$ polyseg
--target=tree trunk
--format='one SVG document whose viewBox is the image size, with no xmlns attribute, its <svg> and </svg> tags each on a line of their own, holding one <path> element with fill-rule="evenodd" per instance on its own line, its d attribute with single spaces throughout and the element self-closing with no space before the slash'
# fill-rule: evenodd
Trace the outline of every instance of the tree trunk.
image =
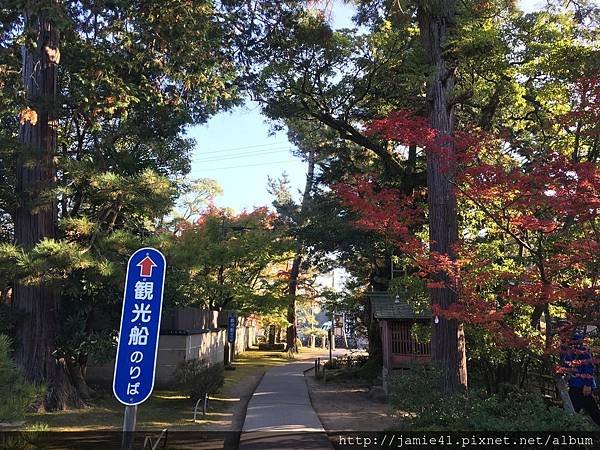
<svg viewBox="0 0 600 450">
<path fill-rule="evenodd" d="M 296 317 L 296 294 L 298 279 L 300 271 L 300 267 L 302 260 L 302 253 L 303 247 L 299 244 L 293 261 L 288 284 L 288 292 L 289 300 L 287 314 L 287 320 L 289 324 L 287 328 L 286 341 L 286 351 L 296 351 L 297 324 Z"/>
<path fill-rule="evenodd" d="M 547 372 L 552 375 L 555 383 L 555 387 L 558 392 L 562 402 L 565 412 L 570 415 L 574 415 L 576 413 L 571 399 L 569 393 L 569 388 L 568 383 L 564 375 L 558 374 L 555 369 L 553 362 L 550 356 L 553 342 L 553 338 L 552 319 L 549 306 L 549 299 L 545 298 L 546 301 L 543 306 L 546 323 L 545 336 L 545 351 L 542 357 L 543 364 Z M 542 280 L 547 286 L 549 283 L 545 276 L 544 272 L 542 270 Z"/>
<path fill-rule="evenodd" d="M 364 322 L 367 329 L 368 343 L 368 348 L 369 360 L 377 361 L 377 364 L 382 364 L 383 350 L 383 346 L 380 327 L 378 321 L 372 317 L 372 307 L 370 298 L 366 298 L 366 306 L 363 317 Z M 369 285 L 374 292 L 387 292 L 389 288 L 391 271 L 391 257 L 386 255 L 383 267 L 379 265 L 374 261 L 371 263 L 372 267 L 369 279 Z"/>
<path fill-rule="evenodd" d="M 432 72 L 428 82 L 427 95 L 428 117 L 431 127 L 437 131 L 441 149 L 430 149 L 427 158 L 427 175 L 430 245 L 430 250 L 455 258 L 454 247 L 458 240 L 457 210 L 455 194 L 452 183 L 454 172 L 454 145 L 451 139 L 454 132 L 454 108 L 451 97 L 455 82 L 454 67 L 448 56 L 448 38 L 454 27 L 456 0 L 420 0 L 419 5 L 418 18 L 422 41 L 429 60 Z M 439 324 L 433 324 L 432 343 L 432 357 L 446 372 L 445 388 L 449 393 L 467 388 L 467 375 L 464 330 L 462 323 L 439 317 Z M 443 310 L 458 301 L 457 292 L 449 287 L 430 289 L 431 305 L 439 305 Z M 448 283 L 448 276 L 444 273 L 438 273 L 435 277 Z"/>
<path fill-rule="evenodd" d="M 568 384 L 564 377 L 555 374 L 554 377 L 556 388 L 558 390 L 565 412 L 569 415 L 575 415 L 576 413 L 571 399 L 569 393 L 569 389 Z"/>
<path fill-rule="evenodd" d="M 274 325 L 269 325 L 268 330 L 268 336 L 267 343 L 270 345 L 274 345 L 276 341 L 276 326 Z"/>
<path fill-rule="evenodd" d="M 78 392 L 80 396 L 84 401 L 90 401 L 95 394 L 94 390 L 90 388 L 85 379 L 84 366 L 78 363 L 74 360 L 70 358 L 66 357 L 65 360 L 66 366 L 69 372 L 69 377 L 72 381 Z"/>
<path fill-rule="evenodd" d="M 372 315 L 372 307 L 371 300 L 367 298 L 366 306 L 363 318 L 367 329 L 368 339 L 368 350 L 369 360 L 373 360 L 377 361 L 377 364 L 382 364 L 383 360 L 383 345 L 381 336 L 381 332 L 378 320 L 374 319 Z"/>
<path fill-rule="evenodd" d="M 296 306 L 296 294 L 301 265 L 303 257 L 304 245 L 302 238 L 298 235 L 295 256 L 293 261 L 288 284 L 288 295 L 289 301 L 287 315 L 288 324 L 286 339 L 286 351 L 297 351 L 296 341 L 297 335 Z M 299 229 L 305 224 L 305 214 L 309 204 L 313 187 L 315 162 L 315 150 L 311 149 L 308 156 L 308 167 L 304 192 L 301 206 L 299 223 L 297 224 Z"/>
<path fill-rule="evenodd" d="M 56 172 L 54 163 L 57 141 L 57 121 L 55 117 L 56 104 L 59 33 L 45 12 L 26 14 L 26 27 L 37 37 L 36 48 L 24 44 L 22 49 L 23 79 L 26 97 L 38 116 L 33 120 L 23 121 L 20 132 L 22 147 L 17 160 L 17 192 L 19 203 L 15 213 L 15 243 L 26 249 L 30 249 L 45 238 L 56 238 L 57 201 L 48 199 L 48 192 L 55 184 Z M 25 314 L 16 327 L 17 344 L 15 359 L 29 381 L 45 385 L 47 389 L 44 405 L 44 409 L 62 409 L 72 406 L 80 406 L 82 402 L 67 373 L 64 360 L 59 361 L 54 354 L 57 340 L 61 334 L 61 304 L 59 292 L 46 284 L 30 285 L 15 283 L 13 306 Z M 57 1 L 53 1 L 51 5 L 58 7 Z"/>
</svg>

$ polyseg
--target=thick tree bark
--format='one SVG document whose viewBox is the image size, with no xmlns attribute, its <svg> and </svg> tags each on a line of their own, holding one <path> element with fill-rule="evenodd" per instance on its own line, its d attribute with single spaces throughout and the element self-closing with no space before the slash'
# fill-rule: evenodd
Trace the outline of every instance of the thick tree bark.
<svg viewBox="0 0 600 450">
<path fill-rule="evenodd" d="M 448 56 L 448 38 L 454 27 L 456 0 L 420 0 L 418 17 L 421 36 L 432 70 L 427 89 L 428 116 L 431 127 L 436 130 L 443 148 L 439 151 L 430 149 L 427 158 L 427 175 L 430 245 L 430 250 L 455 257 L 454 247 L 458 240 L 457 209 L 456 198 L 452 183 L 454 171 L 454 146 L 451 140 L 454 132 L 454 107 L 452 101 L 452 93 L 455 82 L 454 67 Z M 462 323 L 440 317 L 438 324 L 433 324 L 432 345 L 432 357 L 446 372 L 445 391 L 452 392 L 467 388 L 467 375 L 464 330 Z M 458 301 L 457 292 L 449 287 L 430 289 L 432 305 L 438 305 L 444 309 Z M 436 277 L 448 282 L 446 274 L 440 273 Z"/>
<path fill-rule="evenodd" d="M 300 272 L 304 249 L 304 243 L 301 237 L 297 237 L 296 250 L 292 265 L 288 286 L 288 295 L 289 301 L 288 305 L 287 318 L 289 325 L 287 329 L 286 342 L 286 351 L 297 351 L 296 344 L 297 332 L 296 309 L 296 294 Z M 304 217 L 309 204 L 313 187 L 315 163 L 315 150 L 311 149 L 308 156 L 308 167 L 304 192 L 300 212 L 300 219 L 298 225 L 299 229 L 304 225 L 305 221 Z"/>
<path fill-rule="evenodd" d="M 57 122 L 55 114 L 57 86 L 57 68 L 59 60 L 59 33 L 45 11 L 41 13 L 31 12 L 26 13 L 26 25 L 37 37 L 36 48 L 24 45 L 22 50 L 23 66 L 23 80 L 27 99 L 37 114 L 37 120 L 24 121 L 20 130 L 23 147 L 17 160 L 17 192 L 20 201 L 15 214 L 15 243 L 26 249 L 30 249 L 45 238 L 56 237 L 57 208 L 56 201 L 45 197 L 55 183 L 56 171 L 54 162 L 57 142 Z M 15 358 L 29 381 L 45 385 L 48 389 L 43 406 L 47 409 L 61 409 L 82 404 L 77 392 L 70 380 L 64 362 L 55 357 L 56 343 L 61 333 L 61 305 L 59 292 L 46 284 L 28 285 L 15 283 L 13 306 L 24 313 L 24 318 L 18 323 L 16 331 L 17 343 Z M 52 5 L 57 6 L 57 2 L 53 0 Z"/>
</svg>

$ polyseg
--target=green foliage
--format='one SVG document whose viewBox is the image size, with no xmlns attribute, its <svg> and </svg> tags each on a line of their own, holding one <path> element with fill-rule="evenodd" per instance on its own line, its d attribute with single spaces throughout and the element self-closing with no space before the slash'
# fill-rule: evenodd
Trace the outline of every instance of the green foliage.
<svg viewBox="0 0 600 450">
<path fill-rule="evenodd" d="M 93 263 L 90 257 L 77 243 L 60 241 L 49 239 L 44 239 L 35 246 L 26 256 L 23 260 L 21 269 L 24 275 L 23 282 L 27 284 L 38 284 L 42 282 L 49 283 L 62 281 L 68 277 L 70 273 L 75 271 L 89 268 Z"/>
<path fill-rule="evenodd" d="M 42 394 L 42 390 L 38 387 L 26 382 L 20 371 L 10 357 L 10 350 L 11 344 L 10 340 L 6 335 L 0 334 L 0 399 L 0 422 L 9 422 L 18 420 L 23 418 L 28 409 Z"/>
<path fill-rule="evenodd" d="M 285 327 L 285 276 L 278 265 L 290 257 L 290 235 L 311 250 L 304 263 L 325 270 L 342 265 L 353 275 L 349 288 L 388 289 L 391 243 L 353 226 L 356 216 L 341 204 L 328 186 L 350 181 L 355 173 L 377 174 L 382 186 L 398 188 L 406 195 L 419 190 L 425 183 L 425 153 L 419 150 L 411 157 L 407 150 L 363 133 L 365 123 L 392 110 L 410 107 L 418 114 L 425 114 L 425 81 L 428 72 L 418 30 L 416 7 L 424 2 L 359 2 L 358 30 L 333 30 L 322 15 L 295 1 L 269 2 L 163 0 L 103 2 L 58 2 L 46 8 L 60 29 L 58 136 L 56 186 L 44 187 L 41 197 L 56 199 L 60 229 L 58 235 L 26 250 L 13 246 L 15 209 L 23 201 L 16 195 L 15 164 L 18 155 L 29 163 L 30 151 L 19 146 L 19 112 L 40 106 L 22 94 L 21 47 L 32 43 L 32 36 L 24 32 L 24 12 L 31 2 L 11 0 L 0 11 L 0 268 L 0 332 L 9 333 L 17 317 L 3 305 L 16 279 L 29 283 L 50 283 L 61 291 L 65 328 L 56 353 L 84 361 L 88 354 L 105 361 L 112 357 L 127 256 L 142 245 L 158 246 L 168 257 L 166 304 L 233 308 L 242 313 L 259 312 L 263 322 Z M 455 32 L 446 52 L 456 66 L 457 86 L 453 93 L 459 129 L 474 123 L 486 130 L 507 130 L 507 147 L 524 142 L 535 148 L 550 145 L 576 159 L 594 162 L 598 159 L 597 135 L 557 120 L 586 102 L 572 87 L 577 78 L 598 74 L 597 9 L 586 8 L 575 11 L 555 5 L 534 14 L 523 15 L 503 1 L 461 3 Z M 280 217 L 274 219 L 262 210 L 239 216 L 206 207 L 220 190 L 213 180 L 186 181 L 194 141 L 184 133 L 189 125 L 205 122 L 213 114 L 240 102 L 240 89 L 249 89 L 276 127 L 286 127 L 300 157 L 305 158 L 309 148 L 317 151 L 318 178 L 311 193 L 311 207 L 302 213 L 284 180 L 271 185 Z M 475 243 L 484 263 L 470 269 L 473 276 L 488 270 L 497 274 L 478 286 L 482 296 L 502 304 L 509 277 L 529 269 L 526 254 L 465 201 L 459 205 L 464 242 Z M 467 330 L 468 355 L 483 370 L 527 364 L 534 351 L 509 353 L 499 348 L 491 333 L 474 327 Z M 429 300 L 422 280 L 412 277 L 410 263 L 405 263 L 405 276 L 395 277 L 389 288 L 419 310 L 426 309 Z M 530 309 L 516 306 L 507 319 L 523 336 L 538 333 L 529 326 Z M 359 296 L 327 297 L 328 308 L 362 312 L 365 306 Z M 168 218 L 180 194 L 184 217 Z M 562 275 L 565 286 L 573 278 L 592 279 L 574 270 Z M 426 327 L 415 326 L 410 332 L 420 340 L 428 340 Z M 534 155 L 518 155 L 514 163 L 527 165 Z"/>
<path fill-rule="evenodd" d="M 328 333 L 324 330 L 320 328 L 316 328 L 313 327 L 309 328 L 304 328 L 302 333 L 306 336 L 325 337 Z"/>
<path fill-rule="evenodd" d="M 11 287 L 20 272 L 19 267 L 19 263 L 22 259 L 23 255 L 19 248 L 11 243 L 0 241 L 0 296 L 8 294 L 6 293 Z"/>
<path fill-rule="evenodd" d="M 392 296 L 397 296 L 411 306 L 415 312 L 421 313 L 430 310 L 429 297 L 425 281 L 413 274 L 404 274 L 399 276 L 395 276 L 390 282 L 388 291 Z"/>
<path fill-rule="evenodd" d="M 248 213 L 234 215 L 228 210 L 209 209 L 203 213 L 195 224 L 180 222 L 178 236 L 173 237 L 169 251 L 174 269 L 170 272 L 168 281 L 176 295 L 177 304 L 197 305 L 212 309 L 225 308 L 232 308 L 241 313 L 259 313 L 271 314 L 281 312 L 285 281 L 278 273 L 280 264 L 289 258 L 290 242 L 271 224 L 276 217 L 264 208 L 260 208 Z"/>
<path fill-rule="evenodd" d="M 415 420 L 414 425 L 416 429 L 449 430 L 488 431 L 572 431 L 595 430 L 594 426 L 580 415 L 569 415 L 561 408 L 547 405 L 539 394 L 529 394 L 516 392 L 503 398 L 495 395 L 486 399 L 471 393 L 466 395 L 454 395 L 438 399 Z"/>
<path fill-rule="evenodd" d="M 412 339 L 419 343 L 427 343 L 431 342 L 432 334 L 431 324 L 427 322 L 428 323 L 412 323 L 410 330 L 410 334 Z"/>
<path fill-rule="evenodd" d="M 5 335 L 12 336 L 14 327 L 20 315 L 15 309 L 4 303 L 0 303 L 0 335 Z"/>
<path fill-rule="evenodd" d="M 377 382 L 376 380 L 381 374 L 381 362 L 375 358 L 369 358 L 366 354 L 347 358 L 337 358 L 333 360 L 331 365 L 327 360 L 323 366 L 326 371 L 326 377 L 327 381 L 341 381 L 345 380 L 354 381 L 360 381 L 371 384 Z M 319 374 L 319 378 L 323 376 L 323 370 Z"/>
<path fill-rule="evenodd" d="M 418 416 L 424 413 L 432 401 L 438 398 L 443 390 L 443 373 L 426 365 L 417 364 L 413 364 L 392 379 L 390 383 L 390 403 L 395 409 Z"/>
<path fill-rule="evenodd" d="M 408 413 L 410 430 L 495 431 L 571 431 L 594 430 L 594 426 L 580 415 L 568 415 L 563 409 L 548 405 L 538 393 L 520 391 L 515 389 L 499 394 L 488 396 L 474 389 L 465 393 L 445 394 L 443 387 L 444 379 L 442 371 L 430 367 L 415 365 L 394 378 L 390 385 L 390 402 L 393 408 L 399 412 Z"/>
<path fill-rule="evenodd" d="M 16 317 L 5 315 L 5 302 L 10 299 L 15 281 L 31 284 L 49 284 L 61 294 L 63 320 L 56 353 L 83 365 L 90 354 L 98 361 L 112 359 L 126 263 L 133 250 L 145 245 L 155 246 L 168 253 L 172 244 L 170 233 L 164 229 L 165 218 L 174 206 L 182 180 L 190 170 L 190 154 L 196 143 L 185 134 L 188 126 L 205 122 L 210 116 L 239 102 L 238 88 L 233 84 L 239 73 L 229 46 L 223 44 L 231 30 L 228 21 L 219 16 L 214 2 L 181 0 L 138 2 L 129 0 L 114 2 L 51 2 L 46 5 L 18 0 L 9 0 L 0 11 L 0 331 L 10 332 Z M 21 112 L 39 110 L 41 98 L 27 98 L 23 93 L 21 46 L 33 46 L 36 37 L 25 24 L 25 12 L 34 17 L 41 7 L 60 31 L 57 104 L 55 109 L 58 143 L 54 160 L 56 167 L 56 182 L 41 187 L 40 201 L 52 201 L 57 208 L 58 232 L 31 248 L 23 249 L 13 245 L 16 208 L 25 201 L 17 191 L 15 162 L 19 156 L 25 164 L 37 164 L 30 151 L 19 143 Z M 34 211 L 37 205 L 27 205 Z"/>
<path fill-rule="evenodd" d="M 212 204 L 215 197 L 223 193 L 223 190 L 216 180 L 207 178 L 203 178 L 190 181 L 184 181 L 179 183 L 178 190 L 179 193 L 178 208 L 184 212 L 175 211 L 175 224 L 181 221 L 188 221 L 192 222 L 198 219 L 204 208 Z"/>
<path fill-rule="evenodd" d="M 194 401 L 203 398 L 205 394 L 213 395 L 224 385 L 224 369 L 223 364 L 214 364 L 209 366 L 202 360 L 195 359 L 181 362 L 178 366 L 175 372 L 175 377 L 184 389 L 188 390 L 190 398 Z"/>
<path fill-rule="evenodd" d="M 296 320 L 299 328 L 301 329 L 306 336 L 317 329 L 315 327 L 318 323 L 316 316 L 321 310 L 320 306 L 313 298 L 301 296 L 297 296 L 296 303 L 297 316 Z"/>
</svg>

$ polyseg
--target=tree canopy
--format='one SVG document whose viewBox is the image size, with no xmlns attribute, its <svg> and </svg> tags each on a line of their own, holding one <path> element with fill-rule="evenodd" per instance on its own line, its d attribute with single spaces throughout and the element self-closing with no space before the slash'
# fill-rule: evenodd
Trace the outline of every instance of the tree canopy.
<svg viewBox="0 0 600 450">
<path fill-rule="evenodd" d="M 440 324 L 431 334 L 436 360 L 449 368 L 448 391 L 467 387 L 466 365 L 481 373 L 513 362 L 525 371 L 530 359 L 550 373 L 556 356 L 556 321 L 567 317 L 580 326 L 596 323 L 598 298 L 597 221 L 600 84 L 598 78 L 600 9 L 591 2 L 549 2 L 546 9 L 524 15 L 512 1 L 355 1 L 354 27 L 337 30 L 314 2 L 150 0 L 146 1 L 80 2 L 6 0 L 0 8 L 0 330 L 14 337 L 15 357 L 29 381 L 48 385 L 45 406 L 56 409 L 78 404 L 92 394 L 83 379 L 88 357 L 109 360 L 114 347 L 122 284 L 128 254 L 145 244 L 165 252 L 169 266 L 166 305 L 193 306 L 260 314 L 282 327 L 294 325 L 296 287 L 303 284 L 300 302 L 306 301 L 315 272 L 343 266 L 351 275 L 345 304 L 371 320 L 364 294 L 370 290 L 404 293 L 418 309 L 430 305 Z M 205 123 L 211 116 L 250 99 L 256 100 L 274 128 L 284 130 L 309 169 L 303 202 L 295 203 L 284 178 L 270 183 L 275 207 L 236 213 L 213 205 L 220 188 L 213 179 L 189 180 L 191 157 L 195 144 L 188 127 Z M 377 326 L 371 326 L 371 355 L 378 354 Z"/>
</svg>

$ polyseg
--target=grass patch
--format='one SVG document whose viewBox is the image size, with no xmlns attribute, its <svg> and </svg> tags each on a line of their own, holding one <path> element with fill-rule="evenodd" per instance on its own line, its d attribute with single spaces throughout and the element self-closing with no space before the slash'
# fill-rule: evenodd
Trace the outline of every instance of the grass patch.
<svg viewBox="0 0 600 450">
<path fill-rule="evenodd" d="M 169 428 L 171 430 L 186 430 L 190 431 L 206 429 L 210 425 L 223 420 L 229 403 L 241 400 L 235 392 L 249 375 L 261 373 L 270 368 L 290 362 L 283 354 L 251 350 L 236 357 L 233 363 L 237 370 L 225 371 L 225 381 L 220 393 L 211 398 L 209 412 L 206 416 L 200 415 L 197 424 L 192 421 L 194 403 L 189 398 L 187 389 L 155 390 L 150 398 L 138 407 L 137 422 L 137 430 Z M 98 396 L 89 407 L 74 410 L 46 413 L 31 413 L 26 416 L 27 423 L 47 424 L 49 431 L 83 431 L 103 429 L 108 430 L 119 430 L 122 426 L 124 406 L 117 401 L 110 390 L 100 390 Z"/>
<path fill-rule="evenodd" d="M 122 426 L 124 406 L 117 401 L 110 392 L 102 391 L 90 406 L 82 409 L 28 415 L 27 421 L 47 424 L 50 431 L 87 431 L 101 429 L 112 429 L 119 430 Z M 144 403 L 138 407 L 137 422 L 137 429 L 156 429 L 176 426 L 177 428 L 194 429 L 193 424 L 186 420 L 190 415 L 191 408 L 189 399 L 183 391 L 173 390 L 155 390 L 150 398 Z"/>
</svg>

